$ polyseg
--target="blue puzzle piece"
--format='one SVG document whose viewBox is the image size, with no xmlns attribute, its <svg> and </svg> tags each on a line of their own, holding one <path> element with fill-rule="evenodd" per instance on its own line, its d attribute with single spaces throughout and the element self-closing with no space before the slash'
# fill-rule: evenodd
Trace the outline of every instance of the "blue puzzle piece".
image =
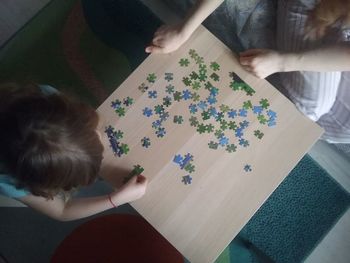
<svg viewBox="0 0 350 263">
<path fill-rule="evenodd" d="M 219 139 L 219 144 L 222 146 L 224 146 L 228 144 L 229 143 L 229 139 L 228 138 L 223 136 L 223 137 Z"/>
<path fill-rule="evenodd" d="M 228 117 L 231 118 L 235 118 L 237 115 L 237 111 L 232 109 L 233 110 L 231 110 L 228 112 L 227 113 Z"/>
<path fill-rule="evenodd" d="M 162 122 L 167 120 L 169 117 L 169 112 L 164 112 L 160 114 L 160 119 Z"/>
<path fill-rule="evenodd" d="M 157 98 L 157 91 L 153 90 L 152 91 L 148 91 L 148 96 L 149 98 L 153 98 L 153 99 Z"/>
<path fill-rule="evenodd" d="M 219 92 L 218 88 L 212 87 L 210 90 L 210 95 L 216 97 L 218 94 L 218 90 Z"/>
<path fill-rule="evenodd" d="M 244 167 L 244 169 L 247 173 L 248 172 L 252 171 L 251 165 L 246 164 Z"/>
<path fill-rule="evenodd" d="M 192 93 L 188 90 L 184 90 L 183 92 L 183 96 L 182 96 L 184 100 L 187 100 L 192 98 Z"/>
<path fill-rule="evenodd" d="M 197 109 L 197 105 L 191 103 L 189 106 L 190 113 L 193 114 L 197 112 L 198 110 Z"/>
<path fill-rule="evenodd" d="M 204 109 L 205 111 L 208 106 L 206 102 L 205 101 L 201 101 L 198 103 L 198 107 L 204 111 Z"/>
<path fill-rule="evenodd" d="M 240 145 L 244 147 L 245 147 L 249 146 L 249 142 L 246 140 L 242 138 L 240 139 L 239 140 L 239 145 Z"/>
<path fill-rule="evenodd" d="M 243 117 L 247 117 L 247 110 L 246 110 L 243 108 L 239 110 L 239 116 Z"/>
<path fill-rule="evenodd" d="M 211 97 L 210 95 L 207 99 L 207 102 L 211 105 L 215 104 L 217 101 L 216 97 L 211 95 Z"/>
<path fill-rule="evenodd" d="M 243 135 L 243 129 L 241 128 L 237 128 L 235 132 L 235 136 L 239 138 L 241 138 Z"/>
<path fill-rule="evenodd" d="M 276 121 L 273 119 L 269 119 L 268 123 L 268 127 L 272 127 L 276 125 Z"/>
<path fill-rule="evenodd" d="M 151 109 L 147 107 L 143 109 L 143 115 L 149 117 L 153 115 L 152 109 Z"/>
<path fill-rule="evenodd" d="M 177 163 L 177 164 L 181 165 L 183 161 L 183 157 L 182 156 L 178 154 L 177 156 L 176 154 L 173 160 L 173 162 Z"/>
<path fill-rule="evenodd" d="M 209 111 L 209 112 L 212 117 L 216 117 L 217 116 L 217 112 L 216 108 L 212 107 L 210 107 L 208 111 Z"/>
<path fill-rule="evenodd" d="M 216 121 L 221 121 L 224 117 L 224 113 L 222 112 L 217 112 L 216 117 Z"/>
<path fill-rule="evenodd" d="M 120 143 L 115 139 L 117 138 L 111 137 L 109 139 L 110 145 L 114 154 L 120 157 L 122 153 L 121 146 L 120 148 Z"/>
<path fill-rule="evenodd" d="M 162 123 L 162 121 L 161 120 L 157 120 L 153 122 L 152 123 L 152 127 L 156 129 L 160 128 L 160 127 Z"/>
<path fill-rule="evenodd" d="M 188 153 L 188 154 L 185 155 L 183 161 L 180 165 L 181 169 L 185 169 L 184 168 L 189 162 L 193 160 L 193 156 L 192 155 Z"/>
<path fill-rule="evenodd" d="M 165 73 L 165 77 L 164 77 L 166 81 L 167 79 L 168 83 L 169 81 L 173 80 L 173 73 Z"/>
<path fill-rule="evenodd" d="M 267 114 L 269 117 L 274 119 L 277 118 L 277 113 L 271 110 L 269 110 L 268 109 Z"/>
<path fill-rule="evenodd" d="M 156 132 L 157 137 L 164 137 L 166 133 L 165 128 L 161 127 L 163 128 L 158 128 L 158 130 Z"/>
<path fill-rule="evenodd" d="M 117 100 L 111 102 L 111 107 L 114 109 L 116 109 L 120 107 L 121 105 L 121 101 Z"/>
<path fill-rule="evenodd" d="M 246 120 L 242 121 L 244 122 L 240 122 L 240 127 L 243 129 L 247 128 L 249 126 L 249 122 Z"/>
<path fill-rule="evenodd" d="M 105 132 L 109 138 L 112 137 L 113 137 L 114 129 L 110 124 L 107 128 L 106 126 Z"/>
<path fill-rule="evenodd" d="M 253 106 L 253 113 L 256 114 L 260 115 L 262 113 L 263 109 L 263 107 L 259 106 Z"/>
</svg>

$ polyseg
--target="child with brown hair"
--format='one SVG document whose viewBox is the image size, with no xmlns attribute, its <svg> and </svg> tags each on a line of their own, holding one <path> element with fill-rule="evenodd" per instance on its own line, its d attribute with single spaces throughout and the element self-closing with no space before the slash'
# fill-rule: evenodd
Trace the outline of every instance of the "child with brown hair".
<svg viewBox="0 0 350 263">
<path fill-rule="evenodd" d="M 46 94 L 47 89 L 33 86 L 20 88 L 12 84 L 8 84 L 0 88 L 0 121 L 1 125 L 0 134 L 0 194 L 14 198 L 31 207 L 55 219 L 64 221 L 77 219 L 89 216 L 140 198 L 144 195 L 147 184 L 147 179 L 141 175 L 135 176 L 119 189 L 108 195 L 88 198 L 73 198 L 66 200 L 61 194 L 70 191 L 79 186 L 91 184 L 98 178 L 100 168 L 103 157 L 103 147 L 96 129 L 98 124 L 98 116 L 94 109 L 81 102 L 77 102 L 57 92 Z"/>
</svg>

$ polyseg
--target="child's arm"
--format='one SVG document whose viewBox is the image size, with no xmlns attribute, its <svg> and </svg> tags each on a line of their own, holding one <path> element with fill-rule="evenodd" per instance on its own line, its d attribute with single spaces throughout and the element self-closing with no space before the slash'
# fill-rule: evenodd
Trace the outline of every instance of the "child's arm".
<svg viewBox="0 0 350 263">
<path fill-rule="evenodd" d="M 55 219 L 62 221 L 74 220 L 93 215 L 114 207 L 113 205 L 118 206 L 132 201 L 138 199 L 144 195 L 147 184 L 147 179 L 141 175 L 132 178 L 117 191 L 110 194 L 111 202 L 109 199 L 109 195 L 87 198 L 75 198 L 71 199 L 66 202 L 60 197 L 55 197 L 51 200 L 39 196 L 29 195 L 19 199 L 22 202 L 30 207 Z"/>
<path fill-rule="evenodd" d="M 154 37 L 151 44 L 144 49 L 148 53 L 169 53 L 178 49 L 191 35 L 202 22 L 225 0 L 197 0 L 194 6 L 190 10 L 186 16 L 179 24 L 173 25 L 164 25 L 155 32 Z"/>
<path fill-rule="evenodd" d="M 276 51 L 264 49 L 253 49 L 240 53 L 240 63 L 245 69 L 260 78 L 264 78 L 274 73 L 279 72 L 302 71 L 328 72 L 333 71 L 350 71 L 350 45 L 346 44 L 324 48 L 294 53 L 281 53 Z"/>
</svg>

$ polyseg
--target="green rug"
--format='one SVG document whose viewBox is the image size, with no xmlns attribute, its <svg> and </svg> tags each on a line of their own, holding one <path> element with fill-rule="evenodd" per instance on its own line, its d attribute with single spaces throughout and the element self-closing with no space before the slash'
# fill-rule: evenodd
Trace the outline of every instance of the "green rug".
<svg viewBox="0 0 350 263">
<path fill-rule="evenodd" d="M 99 0 L 67 1 L 53 0 L 0 50 L 0 81 L 29 81 L 51 85 L 63 91 L 74 95 L 96 107 L 146 58 L 144 47 L 150 40 L 154 31 L 161 23 L 143 6 L 136 1 L 118 0 Z M 330 178 L 328 174 L 313 161 L 310 157 L 306 156 L 271 196 L 228 247 L 223 252 L 216 262 L 224 263 L 233 262 L 243 263 L 252 262 L 300 262 L 306 257 L 346 210 L 349 206 L 350 199 L 349 194 Z M 11 222 L 14 230 L 22 219 L 16 213 L 22 214 L 24 210 L 0 208 L 3 212 L 12 214 L 0 219 L 19 218 Z M 0 230 L 0 240 L 11 239 L 11 233 Z M 41 224 L 54 224 L 49 220 L 40 220 Z M 0 248 L 10 249 L 7 245 Z M 62 237 L 63 233 L 59 231 L 58 235 Z M 12 236 L 18 236 L 14 232 Z"/>
</svg>

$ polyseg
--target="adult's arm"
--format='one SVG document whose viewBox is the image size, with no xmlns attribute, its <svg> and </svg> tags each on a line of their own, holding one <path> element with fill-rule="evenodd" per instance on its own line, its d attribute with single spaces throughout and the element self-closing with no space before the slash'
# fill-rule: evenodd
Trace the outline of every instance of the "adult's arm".
<svg viewBox="0 0 350 263">
<path fill-rule="evenodd" d="M 274 73 L 279 72 L 304 71 L 324 72 L 339 71 L 350 71 L 350 44 L 345 43 L 332 46 L 305 51 L 292 53 L 282 53 L 277 51 L 264 49 L 253 49 L 240 53 L 240 63 L 245 69 L 260 78 L 264 78 Z"/>
<path fill-rule="evenodd" d="M 150 45 L 146 47 L 145 51 L 148 53 L 169 53 L 178 49 L 192 34 L 203 21 L 225 0 L 197 0 L 193 7 L 189 11 L 186 15 L 184 19 L 179 23 L 174 25 L 164 25 L 159 28 L 154 34 L 153 40 Z"/>
</svg>

